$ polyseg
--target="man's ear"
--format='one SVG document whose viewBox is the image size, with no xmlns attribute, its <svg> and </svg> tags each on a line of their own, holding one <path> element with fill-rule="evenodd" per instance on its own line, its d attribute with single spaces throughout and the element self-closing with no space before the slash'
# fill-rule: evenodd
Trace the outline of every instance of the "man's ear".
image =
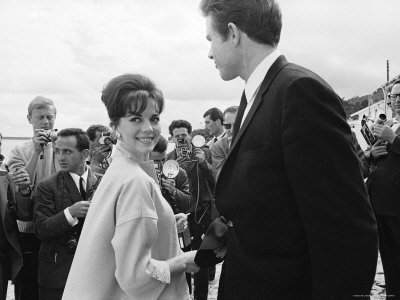
<svg viewBox="0 0 400 300">
<path fill-rule="evenodd" d="M 229 37 L 230 37 L 232 41 L 234 46 L 236 47 L 239 43 L 241 38 L 241 32 L 237 27 L 235 24 L 230 22 L 229 24 L 228 22 Z"/>
<path fill-rule="evenodd" d="M 27 115 L 27 119 L 30 124 L 32 124 L 31 120 L 32 116 L 31 115 Z"/>
<path fill-rule="evenodd" d="M 81 153 L 83 158 L 84 158 L 85 161 L 88 157 L 89 155 L 89 149 L 84 149 Z"/>
</svg>

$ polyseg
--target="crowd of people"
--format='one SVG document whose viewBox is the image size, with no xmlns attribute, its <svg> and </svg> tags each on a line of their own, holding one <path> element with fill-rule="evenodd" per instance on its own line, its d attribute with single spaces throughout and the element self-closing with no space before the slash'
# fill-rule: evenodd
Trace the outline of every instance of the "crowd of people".
<svg viewBox="0 0 400 300">
<path fill-rule="evenodd" d="M 57 113 L 55 102 L 47 97 L 37 96 L 29 103 L 27 118 L 32 127 L 32 139 L 14 148 L 2 162 L 0 172 L 1 219 L 0 234 L 0 299 L 6 299 L 8 280 L 14 281 L 16 300 L 99 299 L 207 299 L 209 281 L 215 278 L 215 264 L 223 260 L 217 299 L 335 299 L 368 298 L 374 280 L 379 246 L 385 276 L 386 292 L 392 299 L 400 299 L 400 207 L 397 194 L 400 184 L 400 81 L 394 82 L 388 97 L 395 116 L 393 121 L 375 123 L 371 132 L 378 140 L 365 151 L 361 149 L 347 122 L 340 98 L 324 80 L 309 70 L 288 62 L 278 49 L 282 24 L 280 8 L 275 0 L 202 0 L 200 8 L 206 20 L 206 37 L 212 45 L 208 56 L 213 60 L 223 80 L 244 79 L 245 86 L 239 106 L 228 107 L 223 111 L 214 107 L 204 112 L 203 117 L 210 139 L 193 136 L 190 121 L 182 119 L 171 121 L 168 139 L 161 136 L 160 119 L 165 105 L 162 91 L 147 77 L 140 74 L 125 74 L 111 79 L 103 89 L 101 99 L 108 113 L 110 124 L 95 124 L 84 130 L 73 126 L 57 131 L 55 125 Z M 176 145 L 168 154 L 168 140 Z"/>
</svg>

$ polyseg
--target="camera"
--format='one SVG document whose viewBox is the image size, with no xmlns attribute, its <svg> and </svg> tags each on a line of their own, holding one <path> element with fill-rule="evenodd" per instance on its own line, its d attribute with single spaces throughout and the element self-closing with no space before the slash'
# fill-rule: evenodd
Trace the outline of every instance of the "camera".
<svg viewBox="0 0 400 300">
<path fill-rule="evenodd" d="M 381 113 L 376 120 L 375 123 L 378 124 L 384 125 L 387 120 L 387 118 L 385 114 Z"/>
<path fill-rule="evenodd" d="M 109 145 L 114 144 L 114 146 L 117 142 L 117 140 L 114 135 L 113 136 L 111 132 L 102 132 L 100 137 L 99 142 L 101 145 Z"/>
<path fill-rule="evenodd" d="M 48 140 L 48 142 L 52 142 L 56 141 L 58 137 L 57 135 L 57 131 L 59 130 L 56 129 L 52 129 L 54 130 L 46 130 L 44 131 L 46 135 L 46 137 Z"/>
<path fill-rule="evenodd" d="M 77 233 L 75 232 L 71 232 L 70 236 L 66 244 L 67 248 L 67 252 L 70 254 L 74 254 L 76 252 L 77 244 L 78 244 Z"/>
<path fill-rule="evenodd" d="M 178 139 L 176 145 L 176 152 L 178 157 L 183 157 L 190 158 L 191 154 L 190 148 L 185 139 Z"/>
<path fill-rule="evenodd" d="M 1 154 L 0 155 L 0 176 L 6 176 L 9 171 L 8 167 L 4 162 L 5 157 Z"/>
</svg>

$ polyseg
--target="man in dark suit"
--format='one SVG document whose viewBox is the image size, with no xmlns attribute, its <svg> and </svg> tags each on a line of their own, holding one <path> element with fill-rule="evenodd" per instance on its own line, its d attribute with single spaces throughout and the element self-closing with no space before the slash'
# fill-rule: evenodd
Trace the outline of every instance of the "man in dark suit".
<svg viewBox="0 0 400 300">
<path fill-rule="evenodd" d="M 54 300 L 61 299 L 73 258 L 83 221 L 87 213 L 90 203 L 86 201 L 96 180 L 90 169 L 86 164 L 86 159 L 89 153 L 89 140 L 86 134 L 80 129 L 71 128 L 62 130 L 58 134 L 55 149 L 56 155 L 62 170 L 40 182 L 34 197 L 35 204 L 34 211 L 35 233 L 42 242 L 39 254 L 39 296 L 41 300 Z"/>
<path fill-rule="evenodd" d="M 375 273 L 377 254 L 377 228 L 357 158 L 351 144 L 351 134 L 340 99 L 328 84 L 317 75 L 304 68 L 287 62 L 277 49 L 282 24 L 280 8 L 274 0 L 202 0 L 201 9 L 206 19 L 207 39 L 212 43 L 208 58 L 213 59 L 223 80 L 231 80 L 239 76 L 246 82 L 244 91 L 235 123 L 233 139 L 229 154 L 218 179 L 216 190 L 216 203 L 218 211 L 227 221 L 228 225 L 226 254 L 220 282 L 219 299 L 338 299 L 349 298 L 355 295 L 369 295 Z"/>
<path fill-rule="evenodd" d="M 386 292 L 388 299 L 400 299 L 400 203 L 399 199 L 400 185 L 400 125 L 399 121 L 400 111 L 400 79 L 394 83 L 394 84 L 388 97 L 391 102 L 391 107 L 396 116 L 394 120 L 394 124 L 390 127 L 383 124 L 375 124 L 373 130 L 373 134 L 379 138 L 379 144 L 385 148 L 385 155 L 373 155 L 373 162 L 377 167 L 372 171 L 367 183 L 369 193 L 377 221 L 379 236 L 379 248 L 381 256 L 385 280 Z"/>
</svg>

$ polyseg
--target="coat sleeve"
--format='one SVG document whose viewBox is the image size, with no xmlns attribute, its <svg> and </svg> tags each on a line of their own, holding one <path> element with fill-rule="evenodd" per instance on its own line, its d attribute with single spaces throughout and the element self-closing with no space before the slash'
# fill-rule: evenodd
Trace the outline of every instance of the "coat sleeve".
<svg viewBox="0 0 400 300">
<path fill-rule="evenodd" d="M 176 178 L 176 193 L 175 197 L 176 203 L 178 207 L 182 212 L 186 212 L 189 210 L 191 202 L 191 195 L 189 185 L 188 177 L 186 172 L 181 168 L 180 168 L 179 172 Z"/>
<path fill-rule="evenodd" d="M 37 190 L 34 195 L 34 214 L 35 232 L 38 238 L 42 240 L 50 239 L 61 236 L 70 230 L 72 226 L 69 223 L 62 209 L 59 213 L 56 209 L 55 198 L 55 194 L 54 190 L 50 188 L 48 181 L 43 181 L 38 184 Z"/>
<path fill-rule="evenodd" d="M 168 264 L 164 261 L 160 261 L 152 258 L 151 253 L 151 249 L 157 238 L 158 232 L 157 228 L 158 216 L 157 216 L 150 188 L 143 187 L 135 181 L 135 183 L 125 184 L 118 197 L 115 215 L 116 215 L 116 227 L 114 235 L 111 242 L 115 253 L 116 270 L 115 275 L 117 281 L 122 290 L 127 294 L 129 298 L 138 299 L 157 299 L 165 287 L 170 281 L 170 272 Z"/>
<path fill-rule="evenodd" d="M 308 243 L 313 287 L 313 299 L 338 298 L 369 293 L 374 278 L 377 254 L 377 230 L 375 220 L 363 180 L 359 163 L 351 144 L 351 133 L 339 98 L 328 86 L 316 79 L 307 77 L 293 80 L 285 92 L 283 104 L 281 129 L 284 160 L 286 171 L 295 199 Z"/>
</svg>

